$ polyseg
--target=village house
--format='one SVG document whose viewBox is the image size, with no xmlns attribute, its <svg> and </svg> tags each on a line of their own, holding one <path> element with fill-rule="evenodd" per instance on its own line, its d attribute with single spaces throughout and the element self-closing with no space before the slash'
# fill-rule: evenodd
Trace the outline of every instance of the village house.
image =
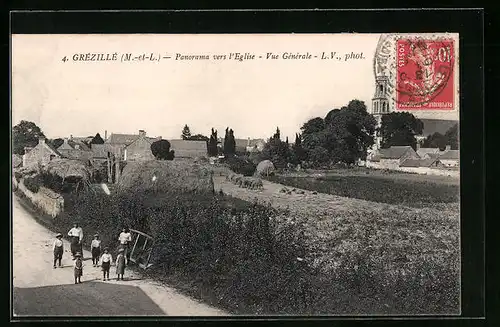
<svg viewBox="0 0 500 327">
<path fill-rule="evenodd" d="M 374 167 L 384 169 L 397 169 L 405 160 L 410 159 L 420 159 L 417 153 L 411 146 L 393 146 L 386 149 L 379 149 L 373 154 L 369 160 Z"/>
<path fill-rule="evenodd" d="M 206 141 L 184 140 L 178 139 L 168 141 L 171 145 L 170 149 L 174 150 L 175 158 L 185 158 L 192 159 L 200 157 L 207 157 L 208 150 Z"/>
<path fill-rule="evenodd" d="M 139 135 L 134 141 L 126 146 L 123 150 L 123 160 L 126 161 L 151 160 L 155 158 L 151 150 L 151 144 L 157 139 L 153 139 L 146 137 L 146 133 L 144 130 L 140 130 Z"/>
<path fill-rule="evenodd" d="M 90 148 L 82 141 L 78 141 L 70 137 L 69 139 L 65 137 L 63 144 L 58 147 L 57 150 L 62 156 L 63 158 L 74 159 L 83 161 L 87 161 L 91 159 L 93 154 Z"/>
<path fill-rule="evenodd" d="M 419 159 L 406 159 L 398 166 L 401 167 L 412 167 L 416 168 L 421 167 L 430 168 L 435 167 L 439 167 L 440 163 L 439 159 L 435 158 L 436 159 L 425 158 L 421 158 Z"/>
<path fill-rule="evenodd" d="M 443 167 L 459 167 L 460 163 L 460 161 L 459 150 L 451 150 L 448 146 L 447 149 L 443 152 L 439 154 L 439 160 Z"/>
<path fill-rule="evenodd" d="M 249 138 L 245 139 L 235 139 L 235 152 L 238 153 L 247 153 L 262 152 L 263 149 L 266 143 L 263 139 L 252 139 Z M 223 148 L 224 140 L 224 138 L 220 138 L 219 141 L 220 147 Z"/>
<path fill-rule="evenodd" d="M 102 163 L 107 162 L 108 158 L 108 153 L 113 153 L 113 149 L 109 144 L 105 143 L 103 144 L 93 144 L 91 148 L 92 154 L 92 159 L 93 164 L 98 164 Z"/>
<path fill-rule="evenodd" d="M 39 137 L 38 143 L 35 147 L 31 148 L 29 147 L 25 147 L 25 153 L 22 158 L 22 163 L 23 167 L 30 166 L 38 164 L 44 165 L 53 160 L 62 157 L 61 153 L 56 149 L 46 142 L 45 137 Z"/>
<path fill-rule="evenodd" d="M 125 160 L 125 149 L 130 145 L 140 138 L 148 140 L 152 143 L 158 140 L 161 140 L 161 137 L 152 138 L 146 136 L 146 132 L 140 129 L 138 134 L 118 134 L 112 133 L 105 141 L 106 149 L 114 155 L 119 157 L 121 160 Z M 138 158 L 138 152 L 135 152 L 136 150 L 140 152 L 139 147 L 140 149 L 139 142 L 138 145 L 128 149 L 128 153 L 129 155 L 133 153 L 133 158 L 136 159 Z M 143 152 L 144 155 L 149 157 L 149 153 Z"/>
</svg>

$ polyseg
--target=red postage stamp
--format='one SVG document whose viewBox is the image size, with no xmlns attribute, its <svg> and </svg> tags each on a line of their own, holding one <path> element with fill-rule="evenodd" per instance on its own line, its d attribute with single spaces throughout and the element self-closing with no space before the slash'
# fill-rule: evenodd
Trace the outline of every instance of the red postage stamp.
<svg viewBox="0 0 500 327">
<path fill-rule="evenodd" d="M 396 53 L 397 62 L 396 101 L 397 109 L 408 110 L 416 109 L 421 110 L 453 110 L 455 105 L 455 94 L 454 61 L 455 45 L 453 39 L 431 40 L 427 40 L 419 38 L 415 39 L 408 38 L 397 40 Z"/>
</svg>

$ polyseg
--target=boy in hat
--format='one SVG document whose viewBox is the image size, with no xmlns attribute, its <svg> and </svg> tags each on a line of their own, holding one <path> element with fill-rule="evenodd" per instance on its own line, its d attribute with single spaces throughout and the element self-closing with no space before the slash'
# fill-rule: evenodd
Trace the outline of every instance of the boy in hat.
<svg viewBox="0 0 500 327">
<path fill-rule="evenodd" d="M 83 274 L 83 266 L 84 266 L 80 251 L 75 254 L 74 269 L 75 284 L 80 283 L 81 283 L 81 277 Z"/>
<path fill-rule="evenodd" d="M 120 275 L 122 280 L 123 280 L 123 277 L 126 263 L 126 259 L 124 255 L 124 249 L 122 248 L 120 248 L 118 252 L 118 255 L 116 259 L 117 279 L 118 280 L 120 280 Z"/>
<path fill-rule="evenodd" d="M 109 276 L 110 266 L 113 259 L 111 254 L 109 252 L 108 247 L 104 248 L 104 252 L 100 260 L 100 264 L 102 268 L 103 274 L 103 281 L 107 280 L 105 279 L 109 280 Z"/>
<path fill-rule="evenodd" d="M 58 260 L 58 263 L 59 267 L 63 267 L 62 266 L 61 262 L 64 249 L 63 248 L 62 234 L 60 233 L 59 232 L 56 236 L 56 240 L 55 240 L 53 245 L 54 261 L 53 266 L 54 270 L 56 267 L 56 263 Z"/>
<path fill-rule="evenodd" d="M 99 259 L 101 252 L 101 240 L 99 240 L 99 235 L 96 233 L 94 236 L 94 238 L 91 243 L 91 249 L 93 266 L 96 267 L 98 264 Z"/>
</svg>

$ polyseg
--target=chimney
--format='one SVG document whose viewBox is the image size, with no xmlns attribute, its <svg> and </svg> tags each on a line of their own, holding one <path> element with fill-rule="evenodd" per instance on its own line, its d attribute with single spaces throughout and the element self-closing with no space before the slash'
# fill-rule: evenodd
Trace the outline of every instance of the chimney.
<svg viewBox="0 0 500 327">
<path fill-rule="evenodd" d="M 416 149 L 417 151 L 420 150 L 421 146 L 420 142 L 417 142 L 416 145 Z"/>
<path fill-rule="evenodd" d="M 451 150 L 451 145 L 446 145 L 445 151 L 447 151 Z"/>
<path fill-rule="evenodd" d="M 248 137 L 247 142 L 247 147 L 250 147 L 250 137 Z"/>
<path fill-rule="evenodd" d="M 139 130 L 139 136 L 145 137 L 146 136 L 146 132 L 143 130 Z"/>
<path fill-rule="evenodd" d="M 73 135 L 72 137 L 71 133 L 69 139 L 72 140 L 73 139 Z"/>
<path fill-rule="evenodd" d="M 104 136 L 104 140 L 107 140 L 107 130 L 105 130 Z"/>
<path fill-rule="evenodd" d="M 38 136 L 39 144 L 47 142 L 46 141 L 46 140 L 44 136 L 39 136 L 39 138 Z"/>
<path fill-rule="evenodd" d="M 64 144 L 68 144 L 69 139 L 68 138 L 64 138 Z"/>
</svg>

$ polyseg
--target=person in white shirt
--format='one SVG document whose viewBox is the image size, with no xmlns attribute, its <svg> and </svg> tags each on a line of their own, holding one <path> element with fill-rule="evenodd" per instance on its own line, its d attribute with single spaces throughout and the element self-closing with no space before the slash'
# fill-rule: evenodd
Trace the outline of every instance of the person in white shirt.
<svg viewBox="0 0 500 327">
<path fill-rule="evenodd" d="M 62 267 L 61 260 L 62 260 L 62 256 L 64 251 L 63 246 L 62 235 L 63 234 L 59 233 L 56 235 L 56 239 L 54 242 L 53 247 L 54 259 L 53 268 L 56 268 L 56 264 L 57 260 L 58 262 L 59 267 Z"/>
<path fill-rule="evenodd" d="M 103 255 L 102 255 L 100 260 L 100 264 L 102 268 L 103 274 L 103 281 L 107 280 L 105 279 L 109 280 L 109 276 L 110 266 L 113 261 L 112 255 L 109 252 L 108 248 L 105 248 L 104 251 Z"/>
<path fill-rule="evenodd" d="M 101 252 L 101 240 L 99 240 L 99 235 L 95 233 L 94 238 L 91 243 L 91 249 L 93 265 L 95 268 L 98 264 L 99 259 Z"/>
<path fill-rule="evenodd" d="M 73 228 L 68 232 L 68 236 L 71 237 L 71 251 L 74 259 L 77 252 L 82 251 L 83 230 L 82 229 L 78 224 L 79 223 L 74 223 Z"/>
<path fill-rule="evenodd" d="M 129 245 L 131 241 L 131 234 L 129 229 L 127 228 L 123 228 L 123 229 L 119 236 L 118 240 L 120 241 L 120 245 L 123 250 L 128 262 L 130 260 L 130 256 Z"/>
</svg>

